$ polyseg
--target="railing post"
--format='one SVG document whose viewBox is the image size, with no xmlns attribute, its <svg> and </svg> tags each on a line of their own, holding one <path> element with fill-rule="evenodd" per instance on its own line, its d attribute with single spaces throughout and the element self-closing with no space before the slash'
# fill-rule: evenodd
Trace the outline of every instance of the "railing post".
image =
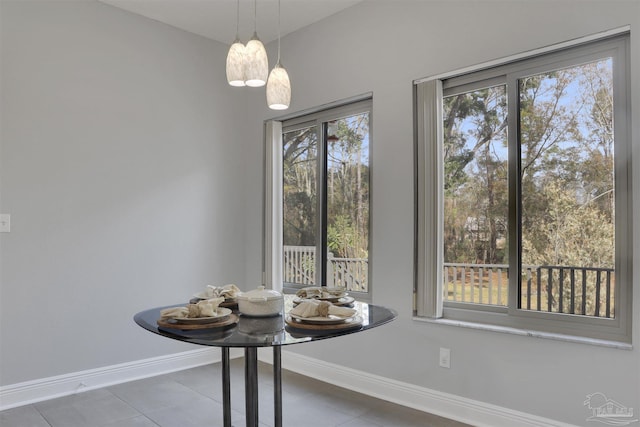
<svg viewBox="0 0 640 427">
<path fill-rule="evenodd" d="M 531 290 L 532 284 L 531 269 L 527 268 L 526 270 L 527 282 L 527 288 L 526 299 L 527 297 L 526 306 L 527 310 L 531 310 Z"/>
<path fill-rule="evenodd" d="M 541 274 L 542 270 L 541 267 L 537 267 L 536 270 L 537 280 L 536 278 L 537 290 L 537 311 L 541 311 L 542 303 L 542 289 Z"/>
<path fill-rule="evenodd" d="M 493 294 L 492 296 L 493 290 L 493 268 L 488 268 L 487 278 L 488 280 L 487 284 L 488 294 L 488 304 L 492 306 L 493 300 Z"/>
<path fill-rule="evenodd" d="M 564 298 L 564 269 L 559 267 L 558 272 L 559 270 L 558 289 L 558 312 L 563 314 L 564 310 L 563 302 Z"/>
<path fill-rule="evenodd" d="M 575 270 L 573 267 L 570 271 L 570 314 L 575 314 Z"/>
<path fill-rule="evenodd" d="M 609 318 L 611 317 L 611 273 L 610 271 L 606 271 L 606 317 Z"/>
<path fill-rule="evenodd" d="M 462 302 L 465 302 L 466 298 L 465 296 L 466 292 L 466 281 L 467 283 L 466 276 L 466 267 L 462 267 L 461 284 L 461 288 Z M 470 278 L 472 279 L 472 277 L 470 274 Z"/>
<path fill-rule="evenodd" d="M 600 316 L 600 304 L 601 282 L 601 271 L 597 269 L 596 274 L 596 285 L 595 294 L 596 292 L 595 299 L 595 316 L 598 317 Z"/>
<path fill-rule="evenodd" d="M 479 292 L 478 301 L 481 305 L 482 304 L 484 303 L 483 298 L 483 286 L 484 272 L 484 268 L 479 266 L 478 271 L 478 290 Z"/>
<path fill-rule="evenodd" d="M 502 305 L 502 268 L 498 268 L 497 270 L 498 278 L 498 290 L 497 295 L 498 301 L 498 305 Z"/>
<path fill-rule="evenodd" d="M 552 308 L 553 296 L 552 297 L 553 273 L 552 268 L 547 268 L 547 276 L 548 274 L 547 281 L 547 310 L 548 312 L 552 312 Z"/>
<path fill-rule="evenodd" d="M 583 268 L 582 271 L 582 308 L 582 315 L 587 315 L 586 311 L 587 297 L 587 273 L 585 268 Z"/>
<path fill-rule="evenodd" d="M 327 258 L 327 264 L 326 275 L 327 273 L 326 281 L 326 285 L 330 287 L 331 287 L 335 286 L 334 269 L 334 257 L 333 253 L 329 252 L 328 251 Z"/>
<path fill-rule="evenodd" d="M 458 267 L 454 266 L 453 269 L 453 290 L 454 300 L 457 301 L 458 299 Z"/>
</svg>

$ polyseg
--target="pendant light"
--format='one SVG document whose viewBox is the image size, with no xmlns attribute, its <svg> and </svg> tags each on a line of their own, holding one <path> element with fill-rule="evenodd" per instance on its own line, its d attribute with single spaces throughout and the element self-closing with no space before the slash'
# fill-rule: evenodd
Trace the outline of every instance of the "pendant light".
<svg viewBox="0 0 640 427">
<path fill-rule="evenodd" d="M 280 19 L 281 15 L 280 8 L 280 0 L 278 0 L 278 57 L 276 65 L 269 75 L 266 90 L 267 103 L 270 108 L 276 110 L 283 110 L 288 108 L 290 104 L 291 90 L 290 80 L 287 72 L 280 62 L 280 30 L 281 32 Z"/>
<path fill-rule="evenodd" d="M 245 72 L 244 57 L 246 48 L 239 38 L 239 26 L 240 4 L 240 0 L 237 0 L 237 18 L 236 37 L 229 50 L 226 62 L 226 73 L 228 82 L 231 86 L 238 87 L 245 86 Z"/>
<path fill-rule="evenodd" d="M 264 46 L 257 36 L 257 26 L 256 22 L 257 10 L 257 0 L 254 0 L 254 32 L 253 36 L 246 45 L 244 58 L 245 76 L 245 85 L 252 87 L 260 87 L 265 85 L 268 77 L 268 60 L 266 51 Z"/>
</svg>

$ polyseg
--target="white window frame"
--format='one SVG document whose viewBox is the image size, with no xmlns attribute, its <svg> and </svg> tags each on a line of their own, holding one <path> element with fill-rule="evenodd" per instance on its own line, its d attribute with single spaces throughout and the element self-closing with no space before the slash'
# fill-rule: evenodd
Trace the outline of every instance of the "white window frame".
<svg viewBox="0 0 640 427">
<path fill-rule="evenodd" d="M 631 168 L 630 161 L 632 152 L 631 127 L 629 44 L 629 27 L 607 32 L 448 74 L 414 81 L 416 180 L 415 301 L 414 314 L 417 319 L 438 319 L 444 323 L 530 335 L 602 343 L 627 348 L 614 343 L 630 344 L 632 320 L 632 220 Z M 460 93 L 482 87 L 482 81 L 494 84 L 498 79 L 506 84 L 509 97 L 517 96 L 517 78 L 576 64 L 601 57 L 605 54 L 614 58 L 614 94 L 616 202 L 616 282 L 615 293 L 616 315 L 614 319 L 522 310 L 517 308 L 518 274 L 510 275 L 508 307 L 443 302 L 443 218 L 444 212 L 442 140 L 442 104 L 446 87 L 460 88 Z M 509 270 L 518 271 L 518 232 L 510 231 Z M 514 166 L 519 162 L 518 153 L 510 149 L 510 205 L 518 193 L 511 184 L 518 172 Z M 510 119 L 508 132 L 511 147 L 516 137 L 516 120 Z M 517 103 L 510 103 L 508 114 L 511 119 L 518 116 Z M 510 230 L 517 221 L 515 207 L 510 212 Z"/>
<path fill-rule="evenodd" d="M 345 117 L 369 110 L 369 133 L 370 145 L 373 140 L 373 107 L 372 92 L 361 95 L 275 119 L 266 121 L 264 125 L 265 144 L 264 169 L 265 181 L 263 207 L 264 211 L 263 220 L 263 285 L 268 288 L 274 289 L 282 292 L 286 291 L 283 279 L 283 261 L 282 257 L 283 237 L 283 190 L 282 186 L 283 176 L 283 141 L 282 136 L 284 130 L 316 124 Z M 351 295 L 362 301 L 371 301 L 373 292 L 372 268 L 372 216 L 370 208 L 369 213 L 369 251 L 368 274 L 368 292 L 350 292 Z M 372 146 L 370 146 L 369 159 L 369 174 L 371 174 Z M 372 203 L 370 178 L 369 203 Z M 317 259 L 317 269 L 323 260 Z M 318 198 L 323 199 L 322 195 L 318 193 Z M 323 175 L 319 179 L 326 179 Z"/>
</svg>

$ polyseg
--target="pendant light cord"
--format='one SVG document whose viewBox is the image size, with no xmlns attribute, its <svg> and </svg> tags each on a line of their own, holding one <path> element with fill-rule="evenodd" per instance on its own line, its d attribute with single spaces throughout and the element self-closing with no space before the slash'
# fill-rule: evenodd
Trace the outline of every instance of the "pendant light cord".
<svg viewBox="0 0 640 427">
<path fill-rule="evenodd" d="M 277 63 L 279 66 L 280 62 L 280 48 L 281 28 L 281 0 L 278 0 L 278 50 Z"/>
<path fill-rule="evenodd" d="M 239 24 L 240 6 L 240 0 L 238 0 L 237 3 L 237 17 L 236 34 L 236 39 L 239 39 Z"/>
<path fill-rule="evenodd" d="M 254 33 L 257 33 L 257 0 L 254 0 Z"/>
</svg>

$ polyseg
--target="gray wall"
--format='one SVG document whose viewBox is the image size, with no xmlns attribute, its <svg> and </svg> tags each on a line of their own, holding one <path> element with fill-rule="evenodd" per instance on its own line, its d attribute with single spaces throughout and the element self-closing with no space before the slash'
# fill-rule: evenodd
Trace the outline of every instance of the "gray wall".
<svg viewBox="0 0 640 427">
<path fill-rule="evenodd" d="M 1 212 L 12 214 L 12 233 L 0 235 L 1 289 L 0 384 L 8 384 L 189 349 L 160 340 L 133 326 L 129 315 L 145 307 L 173 302 L 214 279 L 250 287 L 261 281 L 262 121 L 277 116 L 264 106 L 264 92 L 238 92 L 225 87 L 223 66 L 226 47 L 99 4 L 74 2 L 14 3 L 2 1 L 2 73 Z M 282 58 L 293 84 L 293 112 L 370 91 L 374 94 L 375 137 L 372 158 L 373 270 L 374 302 L 397 308 L 401 316 L 390 325 L 361 334 L 286 349 L 402 381 L 578 425 L 586 425 L 585 396 L 597 390 L 629 407 L 640 408 L 640 352 L 420 323 L 411 319 L 413 256 L 413 163 L 412 80 L 425 77 L 628 24 L 632 25 L 632 82 L 634 161 L 640 166 L 640 81 L 640 1 L 417 1 L 369 0 L 283 39 Z M 438 348 L 452 349 L 451 370 L 438 368 Z M 635 212 L 640 212 L 640 174 L 634 174 Z M 640 227 L 633 235 L 636 261 L 640 260 Z M 640 292 L 635 292 L 635 324 L 640 325 Z M 42 302 L 37 311 L 24 315 L 25 303 Z M 640 271 L 636 269 L 633 280 L 640 283 Z"/>
<path fill-rule="evenodd" d="M 223 71 L 226 46 L 93 1 L 2 1 L 2 136 L 0 148 L 1 213 L 11 213 L 11 233 L 1 234 L 0 385 L 4 385 L 198 348 L 159 339 L 133 324 L 132 315 L 145 308 L 179 302 L 208 284 L 236 283 L 242 287 L 245 273 L 243 211 L 243 154 L 248 143 L 241 135 L 246 118 L 245 96 L 229 89 Z"/>
<path fill-rule="evenodd" d="M 293 101 L 291 112 L 367 92 L 373 92 L 374 137 L 372 159 L 373 272 L 374 302 L 394 307 L 401 315 L 394 323 L 363 334 L 288 348 L 292 351 L 402 381 L 579 425 L 586 425 L 589 412 L 583 405 L 586 395 L 598 391 L 629 407 L 640 408 L 640 350 L 618 350 L 589 345 L 525 337 L 416 322 L 411 319 L 413 257 L 413 158 L 412 81 L 507 56 L 630 24 L 632 28 L 632 84 L 634 155 L 636 166 L 640 165 L 640 79 L 640 1 L 381 1 L 371 0 L 360 4 L 283 40 L 282 60 L 292 79 Z M 635 323 L 634 344 L 640 343 L 640 290 L 634 294 Z M 437 366 L 440 346 L 451 349 L 451 370 Z M 640 211 L 640 167 L 635 167 L 634 178 L 636 217 Z M 633 238 L 636 262 L 640 254 L 640 227 L 636 227 Z M 264 108 L 255 108 L 250 115 L 265 119 L 275 116 Z M 253 215 L 247 220 L 253 227 L 249 234 L 258 233 L 260 217 Z M 248 280 L 258 277 L 258 270 L 247 271 Z M 634 284 L 640 283 L 640 268 L 634 271 Z M 253 138 L 258 139 L 260 130 L 256 123 Z M 258 198 L 257 190 L 249 199 Z M 256 173 L 250 180 L 260 180 Z"/>
</svg>

